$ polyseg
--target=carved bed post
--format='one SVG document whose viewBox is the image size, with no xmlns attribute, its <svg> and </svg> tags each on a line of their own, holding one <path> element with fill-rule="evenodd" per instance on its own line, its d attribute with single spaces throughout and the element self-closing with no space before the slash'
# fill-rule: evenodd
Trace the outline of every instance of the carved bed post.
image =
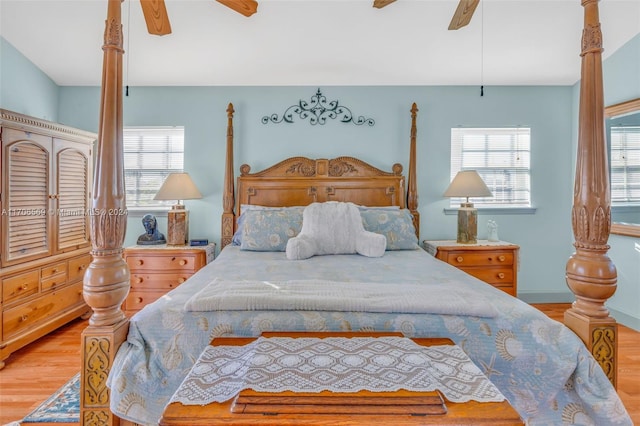
<svg viewBox="0 0 640 426">
<path fill-rule="evenodd" d="M 221 249 L 232 242 L 232 239 L 235 228 L 235 216 L 233 211 L 235 202 L 234 189 L 234 174 L 233 169 L 234 165 L 233 152 L 233 117 L 234 111 L 233 104 L 229 103 L 227 110 L 227 117 L 228 117 L 227 132 L 225 170 L 223 189 L 223 211 L 221 223 Z"/>
<path fill-rule="evenodd" d="M 582 339 L 615 387 L 617 376 L 617 325 L 604 304 L 616 291 L 617 274 L 615 266 L 607 254 L 611 221 L 610 212 L 610 193 L 607 148 L 604 125 L 604 107 L 602 73 L 602 36 L 600 26 L 597 0 L 581 0 L 584 11 L 584 28 L 582 38 L 582 57 L 578 146 L 572 215 L 572 224 L 576 251 L 569 259 L 566 269 L 566 282 L 577 299 L 565 314 L 564 323 Z"/>
<path fill-rule="evenodd" d="M 83 361 L 81 375 L 81 411 L 80 424 L 85 425 L 119 425 L 119 419 L 112 414 L 109 408 L 109 391 L 105 384 L 117 350 L 126 337 L 128 322 L 120 307 L 129 292 L 129 270 L 121 255 L 127 220 L 123 165 L 122 128 L 122 45 L 121 0 L 109 0 L 103 48 L 103 73 L 97 157 L 92 197 L 91 232 L 93 260 L 85 274 L 83 292 L 85 301 L 94 310 L 87 329 L 82 333 L 81 354 Z"/>
<path fill-rule="evenodd" d="M 419 235 L 420 225 L 420 216 L 418 210 L 418 196 L 417 187 L 416 164 L 416 143 L 417 131 L 416 120 L 418 109 L 416 103 L 414 102 L 411 109 L 411 116 L 410 151 L 408 178 L 407 199 L 407 208 L 411 211 L 414 226 L 416 230 L 416 234 Z"/>
</svg>

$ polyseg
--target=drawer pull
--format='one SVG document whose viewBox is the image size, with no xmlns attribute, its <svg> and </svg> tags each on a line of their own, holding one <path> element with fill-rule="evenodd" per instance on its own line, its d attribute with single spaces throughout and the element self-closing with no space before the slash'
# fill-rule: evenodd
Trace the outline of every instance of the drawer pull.
<svg viewBox="0 0 640 426">
<path fill-rule="evenodd" d="M 141 297 L 137 297 L 136 299 L 137 303 L 141 303 L 143 302 L 143 298 Z"/>
<path fill-rule="evenodd" d="M 500 255 L 498 258 L 498 259 L 500 262 L 504 262 L 506 258 L 505 257 L 504 255 Z"/>
<path fill-rule="evenodd" d="M 29 288 L 28 284 L 23 284 L 21 288 L 21 290 L 26 290 L 24 291 L 28 290 L 28 286 Z"/>
<path fill-rule="evenodd" d="M 85 264 L 83 264 L 78 267 L 78 271 L 82 271 L 86 269 L 87 265 Z"/>
<path fill-rule="evenodd" d="M 185 282 L 186 280 L 186 278 L 182 277 L 181 276 L 178 280 L 178 283 L 181 284 Z"/>
<path fill-rule="evenodd" d="M 182 266 L 186 265 L 187 261 L 185 259 L 181 259 L 179 262 L 179 265 Z"/>
<path fill-rule="evenodd" d="M 144 261 L 141 259 L 139 259 L 137 263 L 138 263 L 139 267 L 140 266 L 144 264 Z"/>
<path fill-rule="evenodd" d="M 137 284 L 139 284 L 143 282 L 143 278 L 141 277 L 136 277 L 135 282 Z"/>
<path fill-rule="evenodd" d="M 52 274 L 56 274 L 58 272 L 57 268 L 55 268 L 52 270 Z"/>
<path fill-rule="evenodd" d="M 456 261 L 460 263 L 464 260 L 462 256 L 458 256 L 456 259 Z"/>
<path fill-rule="evenodd" d="M 21 321 L 24 322 L 28 320 L 28 315 L 24 314 L 26 315 L 22 315 L 21 317 Z"/>
<path fill-rule="evenodd" d="M 497 275 L 499 279 L 503 279 L 505 278 L 505 274 L 503 273 L 498 273 L 498 275 Z"/>
</svg>

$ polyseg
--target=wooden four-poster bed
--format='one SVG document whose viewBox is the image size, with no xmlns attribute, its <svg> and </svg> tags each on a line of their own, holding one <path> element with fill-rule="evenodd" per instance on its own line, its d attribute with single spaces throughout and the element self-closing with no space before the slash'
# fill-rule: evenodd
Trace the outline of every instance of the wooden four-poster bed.
<svg viewBox="0 0 640 426">
<path fill-rule="evenodd" d="M 146 321 L 166 324 L 178 310 L 145 309 L 130 322 L 120 309 L 129 289 L 129 271 L 121 255 L 127 219 L 125 199 L 122 151 L 122 38 L 120 0 L 109 0 L 105 34 L 101 108 L 92 205 L 91 229 L 93 260 L 84 278 L 84 298 L 94 312 L 82 338 L 81 425 L 116 425 L 136 420 L 136 412 L 145 410 L 153 403 L 137 393 L 125 393 L 132 382 L 145 382 L 144 374 L 168 375 L 163 381 L 178 380 L 167 372 L 137 369 L 145 364 L 164 361 L 145 359 L 141 365 L 125 365 L 132 360 L 117 352 L 129 334 L 126 351 L 135 352 L 136 343 L 151 344 L 147 352 L 160 351 L 161 343 L 137 340 Z M 610 197 L 605 134 L 601 59 L 602 43 L 597 0 L 583 0 L 584 13 L 578 147 L 572 221 L 576 250 L 567 263 L 566 281 L 577 299 L 565 315 L 565 323 L 585 344 L 588 351 L 603 369 L 596 368 L 596 378 L 602 376 L 608 385 L 587 383 L 605 390 L 616 382 L 616 323 L 603 304 L 616 290 L 616 269 L 607 255 L 610 224 Z M 416 174 L 416 105 L 412 109 L 410 158 L 406 185 L 401 165 L 394 165 L 389 173 L 350 157 L 314 160 L 299 158 L 288 159 L 262 172 L 251 173 L 248 166 L 242 166 L 236 194 L 233 169 L 233 107 L 230 103 L 228 110 L 227 150 L 221 225 L 222 247 L 231 247 L 241 207 L 247 203 L 268 206 L 303 206 L 315 201 L 336 200 L 371 206 L 392 206 L 410 212 L 415 230 L 419 229 Z M 467 323 L 469 317 L 460 317 L 458 326 L 466 329 L 462 342 L 472 353 L 475 347 L 488 350 L 480 340 L 488 336 L 492 343 L 502 342 L 498 352 L 507 369 L 535 369 L 538 360 L 517 358 L 524 355 L 511 353 L 508 343 L 525 338 L 513 330 L 500 329 L 504 324 L 474 320 Z M 216 316 L 199 317 L 197 325 L 206 329 L 205 335 L 194 339 L 206 340 L 215 335 L 256 332 L 251 330 L 240 331 L 241 325 L 211 324 Z M 537 355 L 576 337 L 536 316 L 529 323 L 541 322 L 544 331 L 555 335 L 540 337 L 553 340 L 554 345 L 544 346 Z M 573 393 L 543 403 L 562 405 L 562 418 L 573 418 L 587 412 L 572 402 Z M 615 406 L 603 407 L 622 424 L 629 424 L 625 413 L 611 387 L 606 393 Z M 179 337 L 176 333 L 169 338 L 174 344 L 167 356 L 177 365 L 198 352 L 186 353 L 176 347 Z M 508 295 L 493 293 L 481 285 L 480 293 L 486 292 L 500 303 L 521 308 L 525 304 Z M 522 394 L 533 390 L 523 388 L 508 390 L 511 403 L 520 401 L 521 416 L 527 398 Z M 416 335 L 443 332 L 448 330 L 418 330 L 416 324 L 423 319 L 413 319 L 408 330 Z M 114 414 L 110 400 L 117 391 L 119 415 Z M 333 314 L 344 319 L 337 327 L 355 324 L 356 320 Z M 534 404 L 548 391 L 541 390 L 528 401 Z M 115 367 L 121 373 L 107 384 L 107 378 Z M 380 262 L 401 256 L 387 251 Z M 332 320 L 316 313 L 324 325 L 329 328 Z M 441 316 L 429 317 L 431 321 L 449 321 Z M 188 295 L 177 292 L 174 298 L 180 300 Z M 409 250 L 413 257 L 423 250 Z M 469 330 L 481 323 L 476 334 Z M 550 415 L 541 408 L 540 418 Z M 189 287 L 190 279 L 178 289 Z M 377 317 L 370 317 L 371 324 L 376 324 Z M 547 357 L 563 356 L 544 352 Z M 529 379 L 511 377 L 516 382 Z M 224 269 L 223 262 L 213 268 Z M 204 274 L 194 275 L 204 281 Z"/>
</svg>

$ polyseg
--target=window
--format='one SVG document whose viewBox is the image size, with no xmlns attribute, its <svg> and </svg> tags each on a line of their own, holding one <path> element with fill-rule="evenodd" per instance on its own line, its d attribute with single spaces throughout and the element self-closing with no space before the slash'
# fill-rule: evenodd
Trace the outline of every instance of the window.
<svg viewBox="0 0 640 426">
<path fill-rule="evenodd" d="M 610 142 L 611 144 L 610 172 L 611 178 L 611 200 L 612 206 L 623 206 L 632 204 L 640 204 L 640 126 L 612 126 Z"/>
<path fill-rule="evenodd" d="M 124 128 L 124 166 L 127 208 L 133 208 L 168 207 L 175 203 L 174 201 L 157 201 L 152 199 L 170 172 L 183 172 L 184 148 L 184 127 L 152 127 Z"/>
<path fill-rule="evenodd" d="M 476 170 L 482 178 L 492 193 L 491 197 L 474 198 L 470 200 L 474 203 L 475 207 L 531 207 L 530 186 L 530 128 L 453 128 L 451 132 L 451 180 L 460 170 Z M 450 206 L 455 209 L 466 199 L 452 197 Z"/>
</svg>

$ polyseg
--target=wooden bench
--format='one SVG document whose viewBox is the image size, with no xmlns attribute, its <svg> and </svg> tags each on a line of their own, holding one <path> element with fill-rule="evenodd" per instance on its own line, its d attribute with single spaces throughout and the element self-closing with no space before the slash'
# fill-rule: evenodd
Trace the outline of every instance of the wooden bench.
<svg viewBox="0 0 640 426">
<path fill-rule="evenodd" d="M 172 403 L 167 406 L 160 421 L 160 426 L 259 425 L 288 425 L 292 424 L 349 426 L 389 422 L 395 426 L 432 424 L 443 425 L 484 425 L 499 426 L 524 424 L 519 415 L 508 402 L 480 402 L 454 403 L 446 400 L 437 392 L 412 392 L 404 390 L 384 393 L 363 391 L 349 394 L 328 392 L 312 393 L 297 393 L 293 392 L 267 393 L 243 390 L 232 400 L 221 403 L 211 403 L 205 406 L 187 405 L 177 402 Z M 277 333 L 263 333 L 265 337 L 283 336 L 292 337 L 322 337 L 403 336 L 397 333 L 339 333 L 281 332 Z M 256 338 L 220 337 L 212 340 L 211 345 L 246 345 Z M 413 338 L 414 342 L 424 346 L 454 344 L 450 339 L 434 338 Z"/>
</svg>

